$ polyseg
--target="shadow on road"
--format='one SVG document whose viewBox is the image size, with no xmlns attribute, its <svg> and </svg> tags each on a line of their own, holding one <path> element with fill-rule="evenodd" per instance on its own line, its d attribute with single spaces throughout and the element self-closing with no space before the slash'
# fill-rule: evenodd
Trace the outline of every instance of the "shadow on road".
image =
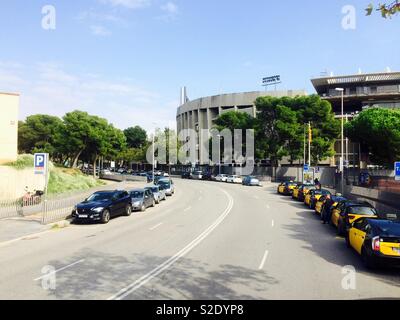
<svg viewBox="0 0 400 320">
<path fill-rule="evenodd" d="M 258 300 L 262 299 L 262 294 L 271 289 L 272 285 L 277 285 L 279 282 L 262 271 L 253 270 L 231 265 L 221 265 L 216 268 L 195 260 L 183 258 L 171 268 L 152 280 L 136 292 L 130 295 L 128 299 L 136 300 L 143 299 L 161 300 L 180 299 L 186 300 L 197 299 L 208 300 L 212 299 L 249 300 L 254 299 Z M 67 261 L 53 261 L 49 263 L 57 269 L 85 258 L 81 264 L 64 270 L 58 274 L 56 280 L 57 286 L 55 291 L 49 293 L 49 299 L 76 300 L 107 299 L 166 261 L 170 257 L 161 257 L 146 255 L 132 255 L 130 258 L 90 251 L 85 251 L 73 257 Z"/>
<path fill-rule="evenodd" d="M 306 211 L 298 211 L 296 215 L 298 223 L 289 225 L 281 226 L 285 229 L 291 232 L 290 236 L 305 243 L 304 248 L 310 250 L 320 257 L 331 263 L 342 267 L 350 265 L 355 267 L 357 271 L 366 276 L 372 277 L 390 285 L 400 286 L 400 269 L 383 269 L 371 271 L 365 268 L 360 258 L 356 252 L 347 248 L 344 239 L 336 237 L 335 227 L 320 224 L 320 217 L 315 214 L 313 210 Z M 302 206 L 302 203 L 291 203 L 294 207 L 299 208 L 298 205 Z"/>
</svg>

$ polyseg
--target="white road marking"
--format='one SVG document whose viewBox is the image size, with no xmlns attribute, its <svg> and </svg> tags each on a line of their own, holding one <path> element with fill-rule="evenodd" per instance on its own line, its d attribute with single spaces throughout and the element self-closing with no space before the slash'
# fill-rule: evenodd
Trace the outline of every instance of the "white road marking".
<svg viewBox="0 0 400 320">
<path fill-rule="evenodd" d="M 54 271 L 54 272 L 44 275 L 35 279 L 34 280 L 34 281 L 38 281 L 46 277 L 49 277 L 51 275 L 56 274 L 56 273 L 64 270 L 71 267 L 84 262 L 85 260 L 86 259 L 81 259 L 83 260 L 80 260 L 76 262 L 64 267 Z"/>
<path fill-rule="evenodd" d="M 160 223 L 155 226 L 149 229 L 151 231 L 153 231 L 158 228 L 162 225 L 164 224 L 162 223 Z"/>
<path fill-rule="evenodd" d="M 54 232 L 54 230 L 47 230 L 45 231 L 36 233 L 28 235 L 14 239 L 6 241 L 0 243 L 0 247 L 3 247 L 14 243 L 19 241 L 33 239 L 31 238 L 36 238 L 42 235 L 49 233 Z"/>
<path fill-rule="evenodd" d="M 259 270 L 262 270 L 264 267 L 269 254 L 269 251 L 267 250 L 264 255 L 262 259 L 261 263 L 259 267 Z"/>
<path fill-rule="evenodd" d="M 107 299 L 109 300 L 121 300 L 125 298 L 132 293 L 136 291 L 163 272 L 168 269 L 173 265 L 179 260 L 189 253 L 196 247 L 214 231 L 226 218 L 230 213 L 234 205 L 234 201 L 231 195 L 224 190 L 220 189 L 227 197 L 229 201 L 228 206 L 218 219 L 207 229 L 195 239 L 184 248 L 165 262 L 158 266 L 150 272 L 134 282 L 132 284 L 121 290 L 116 294 Z"/>
</svg>

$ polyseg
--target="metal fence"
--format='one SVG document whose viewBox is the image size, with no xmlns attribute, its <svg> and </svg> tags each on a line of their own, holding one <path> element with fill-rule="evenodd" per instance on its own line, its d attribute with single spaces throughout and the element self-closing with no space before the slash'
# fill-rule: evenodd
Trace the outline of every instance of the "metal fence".
<svg viewBox="0 0 400 320">
<path fill-rule="evenodd" d="M 59 221 L 67 218 L 70 216 L 75 205 L 87 198 L 94 192 L 102 190 L 107 190 L 124 189 L 128 186 L 126 181 L 122 181 L 122 182 L 90 189 L 85 191 L 65 193 L 56 195 L 50 195 L 46 197 L 35 197 L 24 199 L 25 198 L 9 201 L 0 201 L 0 219 L 19 217 L 32 217 L 32 219 L 40 221 L 43 224 L 47 224 Z"/>
</svg>

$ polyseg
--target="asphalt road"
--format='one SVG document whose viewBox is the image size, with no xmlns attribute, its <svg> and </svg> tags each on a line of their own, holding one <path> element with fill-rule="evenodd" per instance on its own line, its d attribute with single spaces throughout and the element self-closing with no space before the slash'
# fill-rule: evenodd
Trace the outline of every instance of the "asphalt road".
<svg viewBox="0 0 400 320">
<path fill-rule="evenodd" d="M 177 195 L 143 214 L 114 219 L 107 225 L 74 225 L 65 229 L 46 232 L 20 241 L 0 244 L 0 299 L 207 299 L 355 299 L 400 298 L 400 271 L 388 270 L 370 272 L 364 268 L 358 256 L 346 247 L 343 239 L 337 238 L 334 229 L 320 224 L 319 219 L 301 204 L 292 202 L 290 198 L 276 195 L 274 184 L 260 189 L 240 186 L 198 181 L 184 181 L 177 179 Z M 354 287 L 343 286 L 343 280 L 347 276 L 345 266 L 352 266 L 356 269 Z"/>
</svg>

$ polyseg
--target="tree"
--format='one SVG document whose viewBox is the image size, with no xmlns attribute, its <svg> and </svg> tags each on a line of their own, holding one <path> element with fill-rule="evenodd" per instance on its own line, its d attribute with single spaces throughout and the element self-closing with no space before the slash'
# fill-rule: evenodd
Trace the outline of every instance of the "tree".
<svg viewBox="0 0 400 320">
<path fill-rule="evenodd" d="M 57 144 L 56 137 L 62 129 L 63 123 L 61 119 L 57 117 L 48 115 L 40 115 L 33 115 L 28 117 L 25 122 L 20 121 L 18 129 L 18 148 L 21 153 L 27 153 L 42 152 L 49 153 L 52 158 L 57 152 Z"/>
<path fill-rule="evenodd" d="M 369 150 L 371 156 L 371 160 L 376 164 L 383 165 L 390 167 L 397 161 L 400 159 L 400 110 L 393 110 L 377 108 L 373 108 L 362 112 L 358 117 L 354 119 L 346 125 L 347 136 L 354 142 L 359 142 Z"/>
<path fill-rule="evenodd" d="M 334 154 L 333 146 L 340 133 L 340 127 L 339 122 L 335 119 L 330 103 L 321 99 L 318 95 L 311 95 L 292 98 L 288 97 L 279 98 L 267 97 L 261 97 L 256 100 L 256 106 L 258 111 L 256 131 L 258 155 L 266 158 L 270 158 L 272 164 L 276 166 L 283 156 L 289 156 L 291 162 L 299 159 L 303 156 L 304 134 L 304 125 L 311 123 L 313 130 L 313 139 L 311 152 L 314 164 Z"/>
<path fill-rule="evenodd" d="M 381 4 L 377 7 L 373 4 L 372 3 L 366 8 L 367 16 L 368 16 L 372 15 L 373 11 L 379 11 L 381 14 L 383 18 L 389 18 L 399 13 L 400 11 L 400 1 L 396 0 L 388 3 Z"/>
<path fill-rule="evenodd" d="M 124 130 L 124 133 L 126 137 L 128 147 L 137 149 L 142 147 L 146 144 L 147 140 L 147 133 L 144 129 L 139 126 L 134 126 L 136 127 L 131 127 Z"/>
</svg>

